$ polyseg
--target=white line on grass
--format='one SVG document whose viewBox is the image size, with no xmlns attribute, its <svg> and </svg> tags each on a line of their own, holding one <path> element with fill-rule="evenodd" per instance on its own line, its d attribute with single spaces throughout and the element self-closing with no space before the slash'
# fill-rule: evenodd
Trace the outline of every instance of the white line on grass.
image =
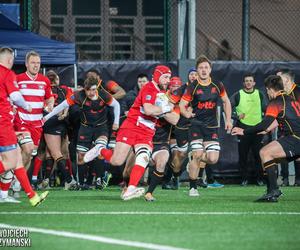
<svg viewBox="0 0 300 250">
<path fill-rule="evenodd" d="M 77 211 L 79 212 L 73 211 L 32 211 L 28 212 L 6 211 L 0 211 L 0 215 L 300 215 L 300 212 L 252 212 L 248 211 L 242 212 L 162 212 L 148 211 L 150 212 L 144 211 L 89 211 Z"/>
<path fill-rule="evenodd" d="M 44 234 L 70 238 L 75 238 L 85 240 L 93 241 L 110 244 L 126 246 L 141 248 L 147 249 L 162 250 L 189 250 L 182 248 L 178 248 L 170 246 L 156 244 L 139 242 L 133 241 L 120 240 L 106 237 L 99 236 L 86 234 L 76 233 L 64 231 L 53 230 L 40 228 L 30 227 L 22 227 L 13 225 L 5 224 L 0 224 L 0 228 L 10 228 L 25 229 L 29 231 L 30 232 L 40 233 Z"/>
</svg>

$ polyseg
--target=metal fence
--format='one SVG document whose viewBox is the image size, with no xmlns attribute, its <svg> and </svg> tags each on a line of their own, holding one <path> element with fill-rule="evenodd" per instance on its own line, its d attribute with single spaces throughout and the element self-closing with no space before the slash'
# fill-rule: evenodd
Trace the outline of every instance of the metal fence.
<svg viewBox="0 0 300 250">
<path fill-rule="evenodd" d="M 178 14 L 179 3 L 186 2 L 188 12 L 190 0 L 91 0 L 87 1 L 77 0 L 29 0 L 20 2 L 29 4 L 32 8 L 27 8 L 29 18 L 25 22 L 30 22 L 30 26 L 33 31 L 55 39 L 75 42 L 79 60 L 175 60 L 183 56 L 178 54 L 179 28 L 184 25 L 184 39 L 189 39 L 187 15 L 186 19 Z M 243 28 L 243 3 L 249 1 L 250 5 L 249 10 L 249 59 L 266 61 L 279 60 L 300 60 L 300 1 L 296 0 L 195 0 L 196 8 L 196 55 L 203 54 L 214 60 L 242 60 L 242 34 L 246 32 Z"/>
</svg>

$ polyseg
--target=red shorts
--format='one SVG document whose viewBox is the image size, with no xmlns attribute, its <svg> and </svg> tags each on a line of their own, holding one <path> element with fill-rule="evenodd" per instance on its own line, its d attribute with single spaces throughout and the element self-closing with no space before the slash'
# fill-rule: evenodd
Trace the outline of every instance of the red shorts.
<svg viewBox="0 0 300 250">
<path fill-rule="evenodd" d="M 34 145 L 37 146 L 38 146 L 42 135 L 43 129 L 42 127 L 34 127 L 27 123 L 20 123 L 15 121 L 14 126 L 16 132 L 29 132 L 33 141 Z"/>
<path fill-rule="evenodd" d="M 122 142 L 132 146 L 139 144 L 146 144 L 153 148 L 153 139 L 154 131 L 153 133 L 149 133 L 149 132 L 142 129 L 138 127 L 132 128 L 123 128 L 121 127 L 117 133 L 116 142 Z"/>
<path fill-rule="evenodd" d="M 17 138 L 14 130 L 13 125 L 12 123 L 5 123 L 1 121 L 0 124 L 0 147 L 5 147 L 15 145 L 17 144 Z"/>
</svg>

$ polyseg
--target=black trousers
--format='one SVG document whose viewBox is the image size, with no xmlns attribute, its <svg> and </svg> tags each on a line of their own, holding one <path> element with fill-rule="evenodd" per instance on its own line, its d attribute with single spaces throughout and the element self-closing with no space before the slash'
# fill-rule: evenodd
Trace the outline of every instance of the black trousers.
<svg viewBox="0 0 300 250">
<path fill-rule="evenodd" d="M 254 171 L 256 180 L 262 180 L 263 178 L 263 171 L 259 154 L 260 149 L 263 147 L 262 139 L 263 141 L 263 135 L 244 135 L 238 137 L 239 141 L 238 146 L 239 159 L 239 163 L 240 173 L 242 180 L 246 180 L 249 178 L 248 167 L 248 158 L 250 150 L 251 150 L 254 157 L 255 168 Z M 245 124 L 242 128 L 246 128 Z"/>
</svg>

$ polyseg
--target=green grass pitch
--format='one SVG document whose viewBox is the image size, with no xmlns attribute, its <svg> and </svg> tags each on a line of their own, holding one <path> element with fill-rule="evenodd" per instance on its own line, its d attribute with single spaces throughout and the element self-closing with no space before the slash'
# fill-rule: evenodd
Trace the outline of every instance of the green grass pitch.
<svg viewBox="0 0 300 250">
<path fill-rule="evenodd" d="M 241 249 L 245 250 L 256 249 L 300 249 L 300 188 L 294 187 L 281 188 L 284 194 L 277 203 L 254 203 L 253 201 L 264 193 L 264 187 L 248 186 L 249 187 L 232 186 L 228 185 L 221 189 L 200 189 L 200 197 L 188 197 L 188 187 L 182 187 L 176 191 L 162 190 L 159 186 L 154 195 L 158 199 L 154 202 L 145 202 L 142 198 L 126 201 L 120 200 L 120 189 L 116 187 L 110 187 L 102 191 L 65 191 L 55 189 L 51 190 L 47 200 L 37 208 L 31 208 L 26 198 L 22 196 L 20 204 L 0 203 L 0 224 L 28 227 L 77 233 L 79 238 L 51 235 L 38 232 L 30 232 L 31 245 L 30 249 L 54 250 L 59 249 L 84 250 L 95 249 L 146 249 L 164 249 L 164 245 L 172 249 L 180 248 L 185 249 L 226 250 Z M 80 238 L 82 234 L 130 242 L 148 243 L 145 247 L 141 245 L 135 247 L 131 245 L 99 242 L 88 239 Z M 149 244 L 155 244 L 153 248 Z"/>
</svg>

